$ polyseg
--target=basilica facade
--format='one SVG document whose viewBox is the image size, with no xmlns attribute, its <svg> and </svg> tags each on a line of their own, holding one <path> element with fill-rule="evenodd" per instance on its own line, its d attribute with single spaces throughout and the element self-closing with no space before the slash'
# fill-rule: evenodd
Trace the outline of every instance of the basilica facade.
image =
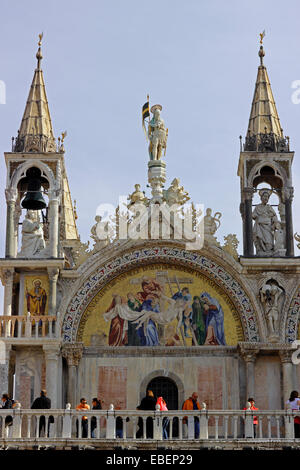
<svg viewBox="0 0 300 470">
<path fill-rule="evenodd" d="M 294 341 L 299 338 L 300 274 L 300 259 L 294 255 L 292 165 L 294 154 L 282 130 L 264 60 L 264 48 L 260 47 L 258 71 L 248 128 L 237 162 L 241 198 L 240 209 L 243 229 L 242 254 L 237 253 L 238 241 L 234 233 L 226 235 L 222 244 L 218 239 L 221 214 L 211 209 L 201 210 L 191 203 L 188 193 L 175 177 L 168 189 L 164 190 L 168 131 L 162 118 L 162 105 L 143 106 L 143 123 L 149 144 L 148 178 L 151 194 L 148 198 L 138 183 L 122 208 L 117 207 L 112 227 L 98 214 L 91 230 L 91 246 L 81 242 L 76 225 L 76 212 L 71 196 L 64 157 L 64 133 L 56 140 L 53 133 L 42 68 L 42 51 L 39 43 L 36 67 L 20 128 L 9 152 L 5 152 L 7 175 L 5 194 L 7 206 L 5 258 L 0 260 L 1 279 L 5 289 L 3 314 L 0 318 L 0 334 L 4 357 L 0 364 L 1 392 L 8 393 L 26 409 L 45 387 L 53 408 L 75 407 L 83 395 L 90 402 L 93 397 L 101 398 L 103 410 L 114 404 L 116 409 L 135 409 L 149 388 L 158 396 L 163 395 L 170 410 L 181 409 L 184 400 L 196 391 L 208 409 L 242 409 L 249 396 L 254 396 L 261 410 L 282 409 L 291 391 L 300 387 L 300 369 L 295 359 Z M 187 220 L 191 221 L 189 234 L 181 230 Z M 157 212 L 156 224 L 150 223 Z"/>
</svg>

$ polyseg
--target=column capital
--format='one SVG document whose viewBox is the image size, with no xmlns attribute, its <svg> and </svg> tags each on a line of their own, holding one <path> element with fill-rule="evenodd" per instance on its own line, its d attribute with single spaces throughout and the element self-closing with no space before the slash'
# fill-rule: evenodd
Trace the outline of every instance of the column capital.
<svg viewBox="0 0 300 470">
<path fill-rule="evenodd" d="M 294 188 L 292 187 L 288 187 L 284 188 L 284 200 L 287 201 L 292 201 L 294 196 Z"/>
<path fill-rule="evenodd" d="M 17 189 L 13 188 L 6 188 L 5 191 L 5 195 L 7 203 L 11 202 L 14 203 L 15 203 L 17 199 L 18 193 Z"/>
<path fill-rule="evenodd" d="M 292 355 L 294 351 L 294 349 L 288 349 L 284 350 L 280 350 L 279 352 L 279 356 L 282 364 L 288 363 L 292 364 Z"/>
<path fill-rule="evenodd" d="M 13 283 L 14 269 L 15 268 L 6 268 L 1 270 L 0 269 L 0 274 L 2 283 L 4 286 L 9 285 Z"/>
<path fill-rule="evenodd" d="M 57 205 L 60 201 L 61 193 L 62 192 L 60 188 L 55 188 L 57 189 L 51 189 L 53 190 L 49 191 L 49 205 L 53 203 L 57 203 Z"/>
<path fill-rule="evenodd" d="M 252 200 L 254 192 L 254 189 L 250 187 L 245 187 L 245 189 L 244 187 L 242 191 L 243 199 L 246 200 Z"/>
<path fill-rule="evenodd" d="M 57 268 L 51 268 L 53 267 L 49 268 L 49 266 L 47 269 L 50 282 L 51 281 L 57 281 L 57 278 L 59 273 L 59 269 Z"/>
<path fill-rule="evenodd" d="M 69 366 L 78 366 L 83 354 L 83 343 L 80 342 L 76 343 L 64 344 L 62 351 L 62 356 L 66 359 Z"/>
<path fill-rule="evenodd" d="M 243 358 L 246 363 L 253 363 L 256 361 L 256 357 L 259 352 L 259 348 L 249 349 L 245 347 L 241 346 L 240 345 L 239 350 L 240 354 Z"/>
</svg>

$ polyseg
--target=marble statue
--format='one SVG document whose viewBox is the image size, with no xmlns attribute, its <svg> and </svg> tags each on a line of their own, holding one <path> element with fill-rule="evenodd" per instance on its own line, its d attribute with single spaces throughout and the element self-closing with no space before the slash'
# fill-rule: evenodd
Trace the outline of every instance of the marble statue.
<svg viewBox="0 0 300 470">
<path fill-rule="evenodd" d="M 294 234 L 294 239 L 296 240 L 297 244 L 297 248 L 300 249 L 300 235 L 297 233 Z"/>
<path fill-rule="evenodd" d="M 221 222 L 220 223 L 220 218 L 222 214 L 220 212 L 216 212 L 213 217 L 212 214 L 212 210 L 211 208 L 207 208 L 206 213 L 203 220 L 204 220 L 204 238 L 208 243 L 212 244 L 219 245 L 218 241 L 214 235 L 217 230 L 220 226 Z"/>
<path fill-rule="evenodd" d="M 270 339 L 275 341 L 279 338 L 278 334 L 279 330 L 279 302 L 280 298 L 284 293 L 284 291 L 278 284 L 275 280 L 270 280 L 263 285 L 260 290 L 260 299 L 262 304 L 264 308 L 264 312 L 266 317 L 269 335 Z"/>
<path fill-rule="evenodd" d="M 96 223 L 92 226 L 91 231 L 91 237 L 94 241 L 94 251 L 98 251 L 100 250 L 109 244 L 109 234 L 105 232 L 105 227 L 107 224 L 107 222 L 103 223 L 102 218 L 99 214 L 95 216 L 95 221 Z"/>
<path fill-rule="evenodd" d="M 135 184 L 135 190 L 132 194 L 128 196 L 129 204 L 129 206 L 136 203 L 144 204 L 148 201 L 143 191 L 141 191 L 141 187 L 140 184 Z"/>
<path fill-rule="evenodd" d="M 167 141 L 167 137 L 168 133 L 163 120 L 160 115 L 161 109 L 162 111 L 162 106 L 157 104 L 151 107 L 151 112 L 153 116 L 149 123 L 148 128 L 148 135 L 150 143 L 149 144 L 149 152 L 150 160 L 160 160 L 162 156 L 162 151 L 166 152 Z"/>
<path fill-rule="evenodd" d="M 237 238 L 236 234 L 229 234 L 226 236 L 224 236 L 224 240 L 225 242 L 223 247 L 222 248 L 232 256 L 236 259 L 238 259 L 239 255 L 237 250 L 239 242 Z"/>
<path fill-rule="evenodd" d="M 36 257 L 43 257 L 45 254 L 45 243 L 43 229 L 39 219 L 38 211 L 32 210 L 28 210 L 26 214 L 25 218 L 22 224 L 22 235 L 21 250 L 18 254 L 18 257 L 23 257 L 27 258 Z"/>
<path fill-rule="evenodd" d="M 174 204 L 177 204 L 182 205 L 186 203 L 190 198 L 188 195 L 188 192 L 184 190 L 183 186 L 178 185 L 180 182 L 178 178 L 175 178 L 172 182 L 170 187 L 164 193 L 164 197 L 166 201 L 170 206 Z"/>
<path fill-rule="evenodd" d="M 270 189 L 263 189 L 258 192 L 261 199 L 261 203 L 256 206 L 252 214 L 252 216 L 255 222 L 253 229 L 253 239 L 256 249 L 256 254 L 259 256 L 270 256 L 274 255 L 274 236 L 276 228 L 276 224 L 278 221 L 276 214 L 274 210 L 268 203 L 270 196 L 272 192 Z"/>
<path fill-rule="evenodd" d="M 280 222 L 278 220 L 275 224 L 274 244 L 274 255 L 277 256 L 285 256 L 286 252 L 285 245 L 285 232 L 282 227 Z"/>
</svg>

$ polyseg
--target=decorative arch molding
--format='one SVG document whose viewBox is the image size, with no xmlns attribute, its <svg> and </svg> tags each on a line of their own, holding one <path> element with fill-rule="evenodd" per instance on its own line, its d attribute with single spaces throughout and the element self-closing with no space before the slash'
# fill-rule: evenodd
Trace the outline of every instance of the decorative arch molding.
<svg viewBox="0 0 300 470">
<path fill-rule="evenodd" d="M 158 246 L 156 247 L 136 249 L 118 256 L 101 266 L 88 277 L 73 296 L 71 301 L 67 307 L 65 315 L 62 323 L 62 338 L 64 343 L 71 343 L 76 342 L 79 327 L 82 316 L 94 296 L 108 283 L 122 273 L 127 272 L 142 265 L 161 263 L 165 263 L 184 266 L 194 269 L 216 283 L 229 296 L 235 307 L 239 315 L 244 335 L 244 341 L 251 342 L 259 342 L 260 340 L 258 320 L 253 305 L 243 287 L 231 274 L 227 272 L 223 266 L 212 260 L 203 254 L 187 251 L 181 248 L 166 246 Z"/>
<path fill-rule="evenodd" d="M 183 382 L 178 375 L 177 375 L 170 371 L 166 369 L 159 369 L 153 371 L 146 376 L 144 378 L 141 382 L 140 385 L 140 402 L 144 396 L 145 396 L 147 388 L 147 386 L 151 381 L 152 380 L 159 377 L 165 377 L 170 379 L 176 384 L 178 391 L 178 404 L 183 403 L 185 394 L 184 393 L 184 386 Z"/>
<path fill-rule="evenodd" d="M 57 184 L 53 172 L 50 167 L 41 161 L 33 159 L 29 159 L 17 167 L 13 173 L 11 178 L 10 187 L 11 188 L 16 190 L 19 182 L 22 177 L 25 176 L 27 170 L 32 167 L 35 167 L 40 169 L 43 176 L 47 178 L 49 182 L 49 190 L 51 191 L 57 189 Z"/>
<path fill-rule="evenodd" d="M 285 324 L 285 342 L 291 343 L 297 339 L 299 326 L 300 314 L 300 286 L 298 285 L 293 295 L 287 312 Z"/>
<path fill-rule="evenodd" d="M 283 183 L 283 186 L 287 186 L 289 181 L 288 176 L 284 168 L 275 161 L 271 160 L 266 163 L 266 161 L 261 161 L 254 166 L 251 170 L 247 179 L 248 179 L 248 183 L 247 183 L 249 187 L 252 187 L 255 178 L 262 168 L 266 166 L 273 168 L 275 175 L 281 179 Z"/>
</svg>

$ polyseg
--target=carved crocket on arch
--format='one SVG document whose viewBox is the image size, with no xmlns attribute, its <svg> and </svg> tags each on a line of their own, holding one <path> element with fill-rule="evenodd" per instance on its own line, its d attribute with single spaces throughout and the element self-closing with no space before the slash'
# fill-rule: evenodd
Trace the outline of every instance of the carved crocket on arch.
<svg viewBox="0 0 300 470">
<path fill-rule="evenodd" d="M 131 251 L 115 257 L 112 261 L 101 266 L 88 277 L 72 296 L 72 300 L 67 307 L 65 315 L 62 323 L 62 333 L 63 341 L 67 343 L 77 341 L 78 339 L 79 326 L 85 311 L 92 300 L 100 291 L 114 279 L 123 273 L 129 272 L 134 269 L 141 266 L 148 266 L 159 263 L 167 264 L 174 267 L 178 266 L 187 267 L 204 276 L 211 282 L 212 282 L 229 297 L 236 310 L 242 328 L 244 341 L 255 342 L 260 341 L 260 329 L 255 307 L 255 302 L 247 292 L 244 286 L 235 278 L 221 265 L 206 256 L 179 248 L 167 246 L 159 246 L 154 248 L 142 248 Z"/>
<path fill-rule="evenodd" d="M 300 314 L 300 286 L 297 282 L 297 286 L 293 290 L 293 291 L 289 297 L 290 301 L 287 309 L 283 319 L 283 329 L 285 336 L 285 342 L 290 343 L 300 338 L 299 334 Z"/>
</svg>

